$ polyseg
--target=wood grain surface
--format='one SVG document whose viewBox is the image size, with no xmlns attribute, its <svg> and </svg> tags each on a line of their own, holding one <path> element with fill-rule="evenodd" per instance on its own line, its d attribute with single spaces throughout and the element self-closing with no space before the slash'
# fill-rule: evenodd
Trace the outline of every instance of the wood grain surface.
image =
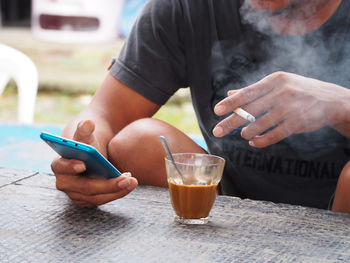
<svg viewBox="0 0 350 263">
<path fill-rule="evenodd" d="M 128 196 L 95 209 L 80 209 L 74 206 L 63 193 L 55 190 L 55 177 L 49 174 L 0 168 L 0 262 L 350 262 L 350 215 L 311 208 L 219 196 L 216 200 L 207 225 L 201 226 L 186 226 L 173 222 L 173 213 L 167 189 L 141 186 Z"/>
</svg>

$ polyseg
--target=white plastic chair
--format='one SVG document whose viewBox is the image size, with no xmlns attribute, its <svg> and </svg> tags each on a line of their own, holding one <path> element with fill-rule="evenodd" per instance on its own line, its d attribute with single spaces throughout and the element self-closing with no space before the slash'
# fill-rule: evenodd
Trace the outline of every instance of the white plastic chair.
<svg viewBox="0 0 350 263">
<path fill-rule="evenodd" d="M 32 123 L 34 118 L 35 104 L 38 86 L 38 72 L 36 67 L 32 60 L 27 56 L 21 52 L 4 44 L 0 44 L 0 96 L 4 89 L 11 78 L 13 78 L 16 83 L 18 92 L 18 121 L 22 123 Z"/>
</svg>

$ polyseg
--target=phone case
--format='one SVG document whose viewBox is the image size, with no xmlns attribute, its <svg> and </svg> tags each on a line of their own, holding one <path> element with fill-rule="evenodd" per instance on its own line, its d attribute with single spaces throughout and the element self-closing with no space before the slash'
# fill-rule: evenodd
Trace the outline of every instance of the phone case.
<svg viewBox="0 0 350 263">
<path fill-rule="evenodd" d="M 67 159 L 75 159 L 80 160 L 84 162 L 86 166 L 86 171 L 82 175 L 100 178 L 100 177 L 107 178 L 114 178 L 120 176 L 121 172 L 116 169 L 106 158 L 93 147 L 87 144 L 68 139 L 55 135 L 45 132 L 40 133 L 40 138 L 44 140 L 47 144 L 61 156 Z"/>
</svg>

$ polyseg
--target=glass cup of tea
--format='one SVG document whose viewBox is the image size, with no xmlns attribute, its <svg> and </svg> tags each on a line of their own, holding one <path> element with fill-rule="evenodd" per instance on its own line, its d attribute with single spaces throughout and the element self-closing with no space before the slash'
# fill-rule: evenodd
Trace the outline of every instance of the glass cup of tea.
<svg viewBox="0 0 350 263">
<path fill-rule="evenodd" d="M 166 170 L 171 202 L 176 215 L 174 221 L 185 224 L 206 224 L 208 221 L 208 217 L 215 200 L 217 186 L 221 179 L 225 163 L 225 159 L 217 156 L 208 154 L 186 153 L 178 153 L 173 154 L 174 164 L 169 156 L 165 157 Z"/>
</svg>

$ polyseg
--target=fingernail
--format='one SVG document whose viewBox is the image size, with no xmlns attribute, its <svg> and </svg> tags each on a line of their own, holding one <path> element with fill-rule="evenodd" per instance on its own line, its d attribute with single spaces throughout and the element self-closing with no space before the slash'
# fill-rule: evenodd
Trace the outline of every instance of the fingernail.
<svg viewBox="0 0 350 263">
<path fill-rule="evenodd" d="M 131 173 L 130 172 L 126 172 L 122 174 L 127 177 L 131 177 Z"/>
<path fill-rule="evenodd" d="M 214 136 L 218 137 L 222 136 L 223 132 L 223 130 L 220 126 L 216 126 L 213 130 L 213 132 Z"/>
<path fill-rule="evenodd" d="M 130 179 L 129 177 L 125 177 L 125 179 L 124 179 L 118 183 L 118 187 L 123 188 L 127 188 L 130 184 Z"/>
<path fill-rule="evenodd" d="M 84 164 L 75 164 L 73 167 L 74 171 L 78 173 L 82 172 L 86 170 L 86 168 Z"/>
<path fill-rule="evenodd" d="M 230 96 L 236 92 L 232 90 L 231 90 L 227 92 L 227 95 Z"/>
<path fill-rule="evenodd" d="M 254 142 L 253 141 L 249 141 L 249 145 L 253 147 L 255 147 L 256 146 Z"/>
<path fill-rule="evenodd" d="M 221 105 L 219 105 L 215 107 L 214 110 L 216 114 L 223 114 L 225 110 L 225 106 Z"/>
<path fill-rule="evenodd" d="M 91 132 L 91 125 L 89 125 L 87 121 L 83 121 L 85 122 L 82 122 L 79 128 L 80 128 L 80 132 L 84 133 L 85 134 L 90 134 Z"/>
<path fill-rule="evenodd" d="M 126 189 L 130 191 L 134 189 L 134 186 L 131 184 L 129 184 Z"/>
</svg>

